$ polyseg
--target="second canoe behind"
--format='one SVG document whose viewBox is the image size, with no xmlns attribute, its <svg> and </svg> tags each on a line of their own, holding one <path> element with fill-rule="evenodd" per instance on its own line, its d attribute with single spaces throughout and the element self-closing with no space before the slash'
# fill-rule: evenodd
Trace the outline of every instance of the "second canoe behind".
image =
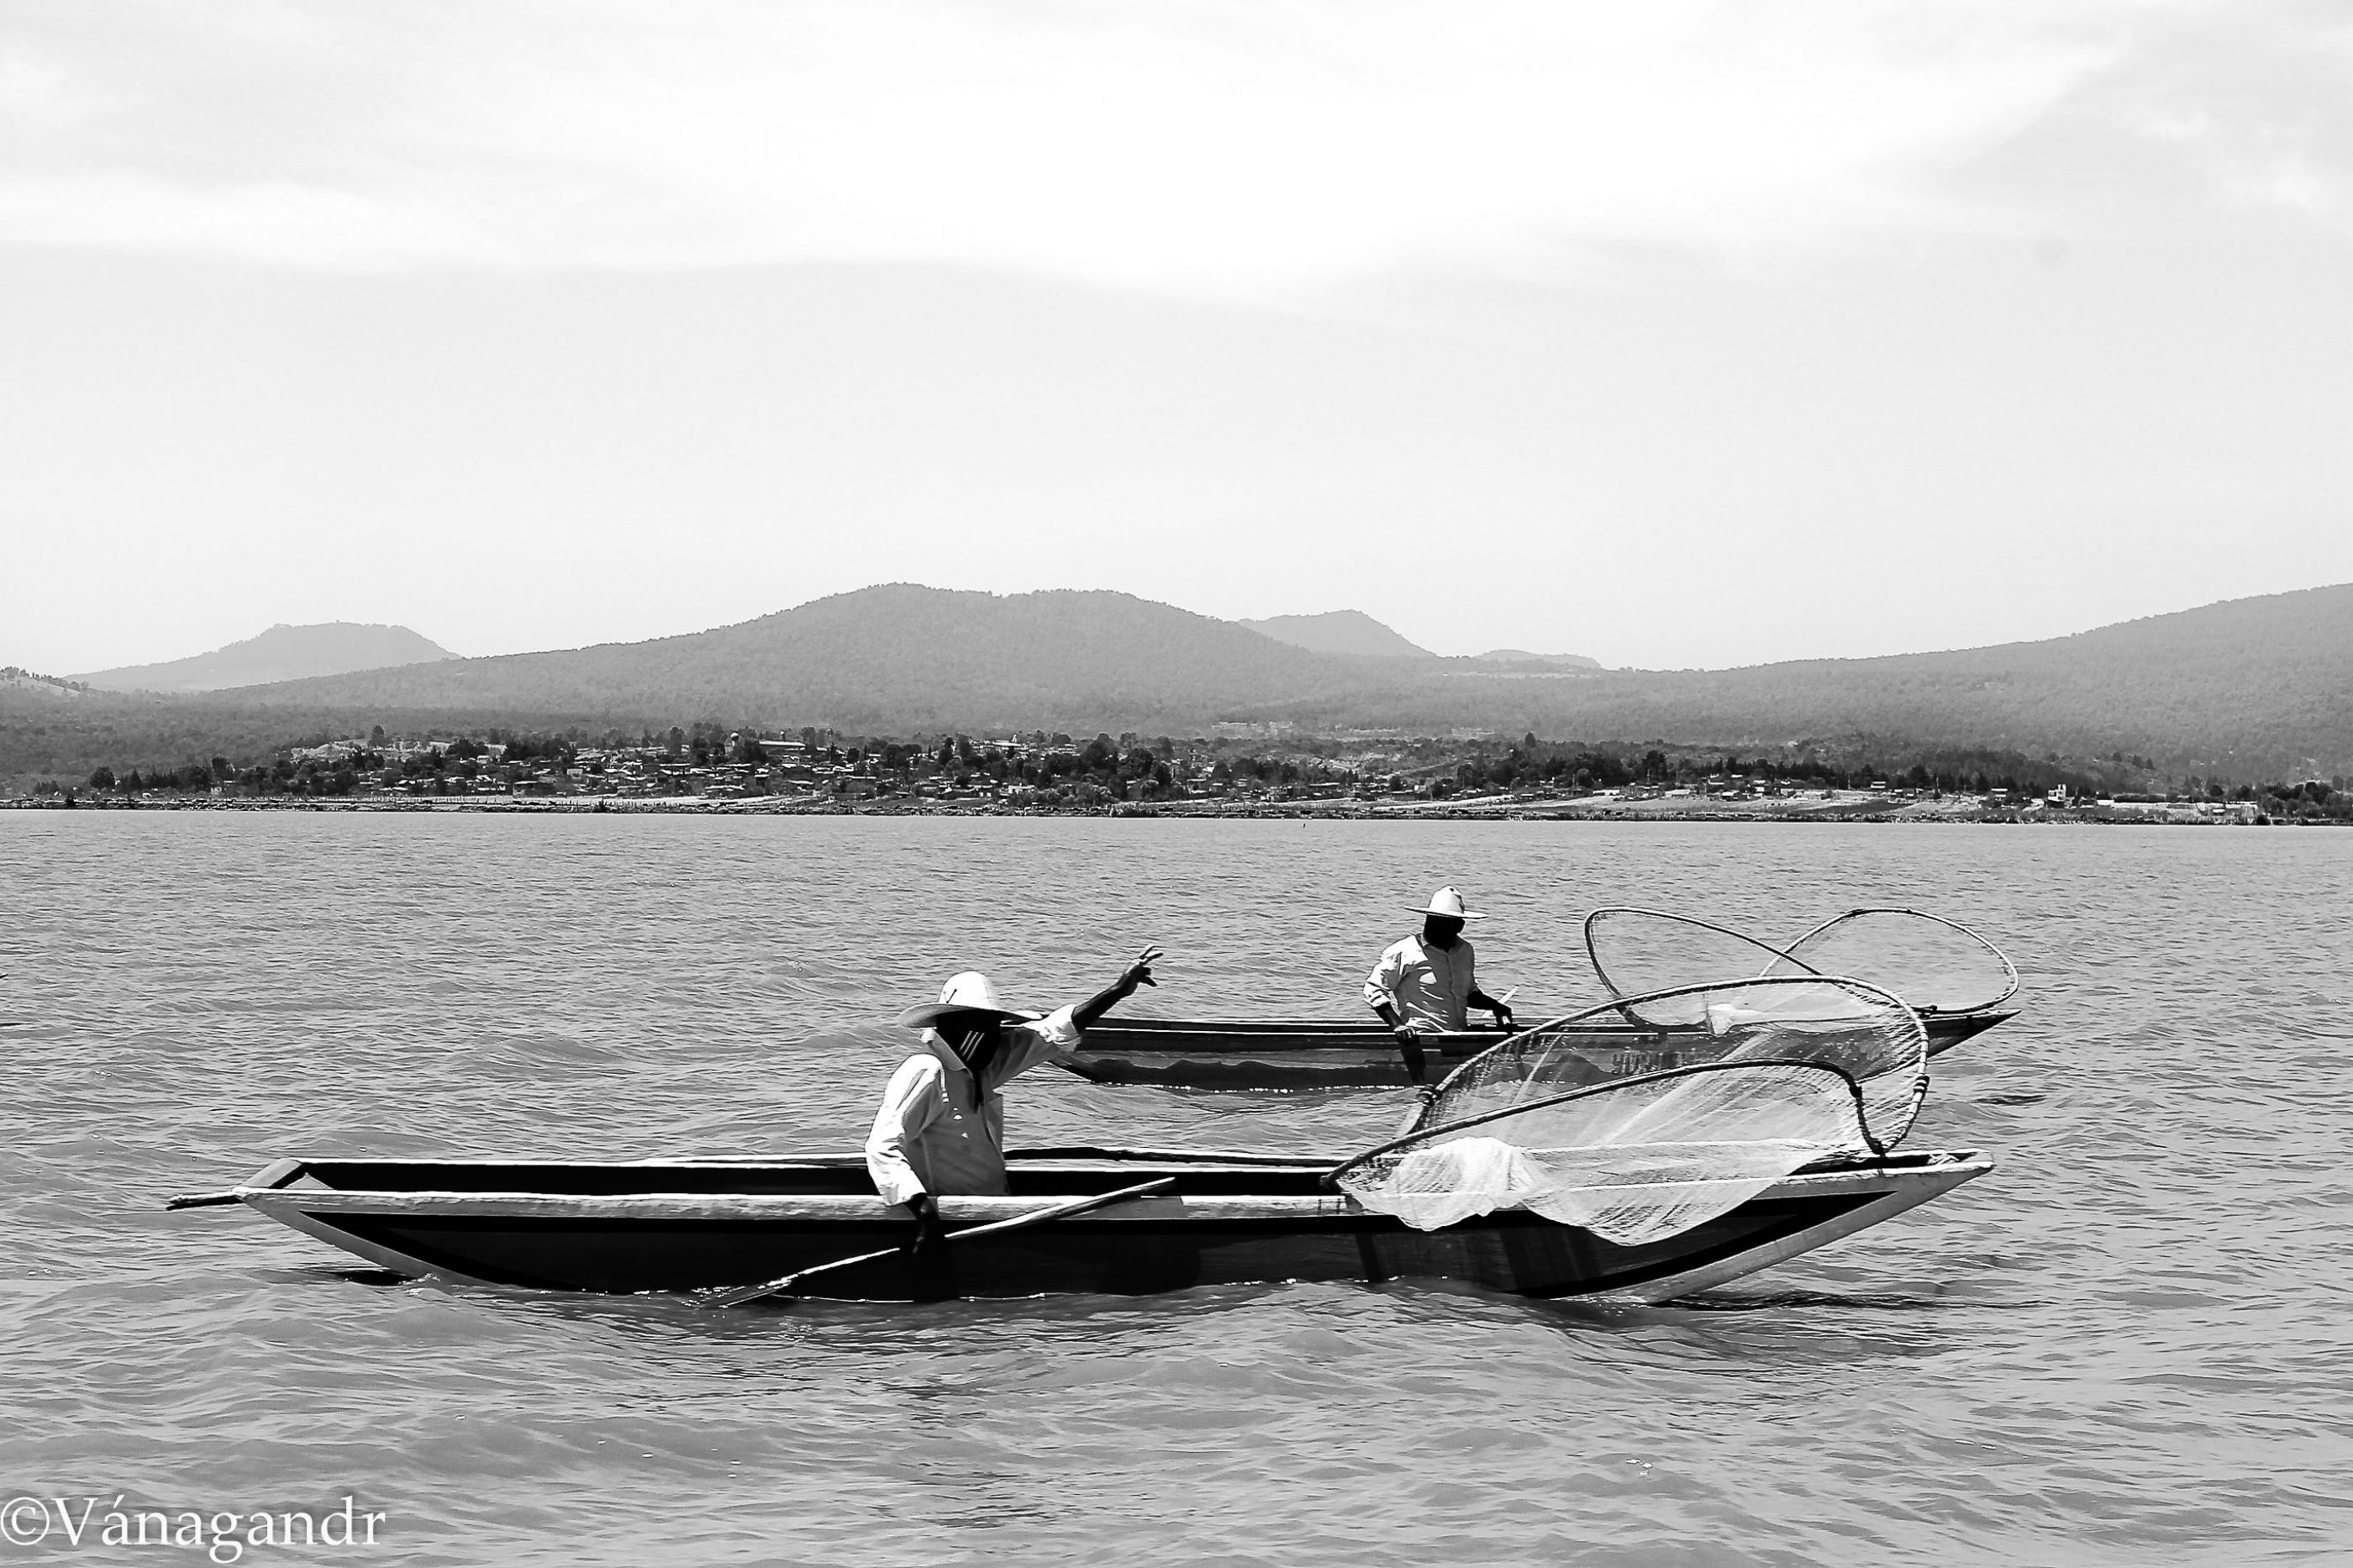
<svg viewBox="0 0 2353 1568">
<path fill-rule="evenodd" d="M 1396 1039 L 1378 1020 L 1186 1020 L 1132 1017 L 1105 1019 L 1086 1031 L 1080 1051 L 1057 1065 L 1097 1083 L 1211 1090 L 1305 1090 L 1409 1087 Z M 1575 1055 L 1589 1068 L 1592 1083 L 1713 1060 L 1712 1038 L 1705 1031 L 1588 1022 L 1576 1030 Z M 1429 1081 L 1434 1082 L 1506 1037 L 1500 1028 L 1423 1035 Z M 1930 1055 L 1937 1054 L 2013 1016 L 2013 1010 L 1925 1016 Z"/>
</svg>

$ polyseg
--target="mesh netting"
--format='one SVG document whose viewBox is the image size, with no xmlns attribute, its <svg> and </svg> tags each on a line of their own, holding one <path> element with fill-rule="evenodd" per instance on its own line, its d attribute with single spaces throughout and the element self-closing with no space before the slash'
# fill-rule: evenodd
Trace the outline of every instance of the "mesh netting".
<svg viewBox="0 0 2353 1568">
<path fill-rule="evenodd" d="M 1917 1011 L 1945 1014 L 1981 1011 L 2005 1002 L 2018 991 L 2019 976 L 2006 955 L 1977 932 L 1950 921 L 1910 910 L 1873 908 L 1854 910 L 1825 922 L 1788 945 L 1783 959 L 1767 972 L 1778 974 L 1822 973 L 1862 976 L 1897 994 Z"/>
<path fill-rule="evenodd" d="M 1691 917 L 1649 910 L 1621 907 L 1595 910 L 1585 920 L 1585 941 L 1596 973 L 1615 997 L 1645 999 L 1642 1006 L 1620 1009 L 1636 1022 L 1671 1027 L 1700 1024 L 1704 1005 L 1689 994 L 1689 988 L 1774 973 L 1793 973 L 1782 950 L 1750 936 Z"/>
<path fill-rule="evenodd" d="M 1464 1065 L 1435 1090 L 1401 1139 L 1359 1156 L 1334 1173 L 1334 1183 L 1366 1206 L 1429 1230 L 1498 1209 L 1523 1208 L 1626 1246 L 1672 1236 L 1733 1208 L 1804 1164 L 1831 1155 L 1883 1152 L 1907 1131 L 1925 1088 L 1926 1034 L 1917 1016 L 1896 997 L 1858 982 L 1800 975 L 1683 989 L 1718 1053 L 1711 1060 L 1562 1093 L 1559 1082 L 1574 1080 L 1579 1025 L 1615 1004 L 1532 1028 Z"/>
<path fill-rule="evenodd" d="M 1680 1027 L 1704 1021 L 1687 988 L 1753 976 L 1853 975 L 1894 993 L 1917 1011 L 1946 1014 L 1978 1011 L 1997 1005 L 2016 993 L 2019 978 L 2006 956 L 1977 932 L 1943 918 L 1908 910 L 1874 908 L 1853 910 L 1816 927 L 1793 942 L 1779 946 L 1691 917 L 1641 909 L 1609 908 L 1594 910 L 1586 921 L 1586 944 L 1597 974 L 1630 1020 L 1652 1026 Z"/>
</svg>

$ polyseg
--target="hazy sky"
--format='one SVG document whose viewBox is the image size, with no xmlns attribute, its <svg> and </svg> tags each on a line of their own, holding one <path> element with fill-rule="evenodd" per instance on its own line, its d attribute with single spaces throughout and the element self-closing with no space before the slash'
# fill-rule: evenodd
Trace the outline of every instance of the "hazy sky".
<svg viewBox="0 0 2353 1568">
<path fill-rule="evenodd" d="M 469 655 L 638 638 L 728 623 L 882 580 L 974 588 L 1113 587 L 1231 618 L 1356 606 L 1442 653 L 1512 646 L 1665 668 L 1946 647 L 2063 634 L 2146 614 L 2353 578 L 2353 11 L 2339 4 L 142 4 L 8 0 L 0 20 L 0 661 L 58 673 L 194 654 L 282 621 L 398 621 Z"/>
</svg>

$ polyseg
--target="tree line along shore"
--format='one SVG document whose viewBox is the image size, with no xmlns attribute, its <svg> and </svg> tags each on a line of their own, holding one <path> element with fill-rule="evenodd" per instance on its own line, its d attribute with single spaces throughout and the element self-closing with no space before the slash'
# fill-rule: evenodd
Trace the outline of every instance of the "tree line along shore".
<svg viewBox="0 0 2353 1568">
<path fill-rule="evenodd" d="M 6 804 L 46 807 L 217 805 L 745 810 L 1162 815 L 1540 816 L 1789 819 L 2099 820 L 2257 824 L 2353 822 L 2353 799 L 2343 778 L 2247 783 L 2160 776 L 2147 758 L 2041 759 L 1990 750 L 1918 752 L 1883 765 L 1846 747 L 1810 745 L 1748 758 L 1711 748 L 1554 742 L 1460 731 L 1439 737 L 1366 731 L 1314 736 L 1277 724 L 1225 724 L 1189 738 L 1032 731 L 878 738 L 815 729 L 771 735 L 705 721 L 660 732 L 487 731 L 447 735 L 314 737 L 242 765 L 226 755 L 164 767 L 100 766 L 80 780 L 39 779 Z"/>
</svg>

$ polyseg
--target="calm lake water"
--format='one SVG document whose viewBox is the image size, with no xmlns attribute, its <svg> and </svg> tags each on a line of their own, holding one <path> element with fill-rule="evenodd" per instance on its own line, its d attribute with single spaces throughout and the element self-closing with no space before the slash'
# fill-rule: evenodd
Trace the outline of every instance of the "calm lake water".
<svg viewBox="0 0 2353 1568">
<path fill-rule="evenodd" d="M 357 1505 L 388 1514 L 375 1551 L 253 1552 L 246 1562 L 677 1563 L 2280 1563 L 2353 1561 L 2353 833 L 2284 830 L 24 812 L 0 814 L 0 1021 L 13 1130 L 0 1151 L 14 1220 L 0 1272 L 0 1493 L 216 1510 Z M 853 1148 L 907 1039 L 885 1020 L 969 965 L 1039 1007 L 1089 994 L 1147 940 L 1169 949 L 1148 1011 L 1351 1015 L 1363 970 L 1441 881 L 1494 913 L 1476 932 L 1481 978 L 1530 1020 L 1594 997 L 1577 922 L 1601 903 L 1676 908 L 1783 938 L 1857 903 L 1905 903 L 1978 925 L 2017 960 L 2025 1015 L 1946 1057 L 1912 1147 L 1983 1147 L 1997 1172 L 1911 1215 L 1687 1306 L 1603 1311 L 1429 1285 L 1219 1289 L 1147 1298 L 703 1314 L 680 1304 L 386 1283 L 345 1256 L 239 1209 L 161 1213 L 165 1194 L 228 1185 L 279 1154 L 643 1156 Z M 1043 1069 L 1013 1087 L 1010 1139 L 1346 1147 L 1395 1121 L 1396 1095 L 1249 1098 L 1100 1088 Z M 110 1560 L 57 1537 L 0 1561 Z"/>
</svg>

